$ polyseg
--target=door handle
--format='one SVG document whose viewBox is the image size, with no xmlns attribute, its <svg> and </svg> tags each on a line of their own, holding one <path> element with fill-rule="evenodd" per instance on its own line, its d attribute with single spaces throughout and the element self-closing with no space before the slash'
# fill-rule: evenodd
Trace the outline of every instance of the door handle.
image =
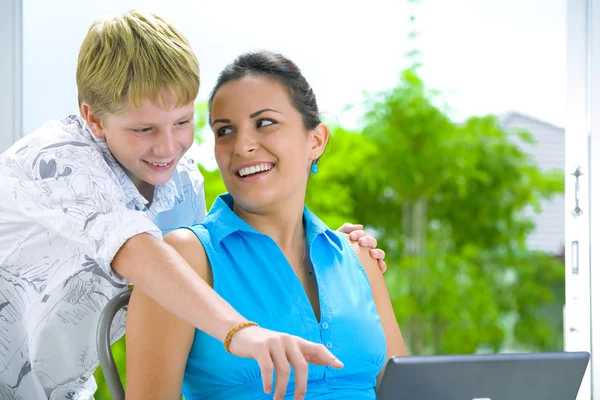
<svg viewBox="0 0 600 400">
<path fill-rule="evenodd" d="M 575 178 L 575 206 L 573 210 L 571 212 L 574 217 L 578 217 L 582 215 L 583 211 L 579 205 L 580 184 L 579 179 L 580 177 L 584 175 L 582 171 L 581 172 L 581 167 L 577 167 L 573 173 L 571 173 Z"/>
</svg>

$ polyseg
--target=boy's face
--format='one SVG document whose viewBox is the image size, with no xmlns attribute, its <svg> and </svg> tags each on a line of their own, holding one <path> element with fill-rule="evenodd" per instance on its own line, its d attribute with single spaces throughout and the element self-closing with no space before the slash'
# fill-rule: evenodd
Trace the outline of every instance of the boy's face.
<svg viewBox="0 0 600 400">
<path fill-rule="evenodd" d="M 130 104 L 122 113 L 105 115 L 101 121 L 92 115 L 87 116 L 84 108 L 84 113 L 92 131 L 96 137 L 106 140 L 109 149 L 115 158 L 125 170 L 140 191 L 145 183 L 153 186 L 165 183 L 170 180 L 174 173 L 177 163 L 194 142 L 194 108 L 193 103 L 180 107 L 176 107 L 171 95 L 165 95 L 165 104 L 159 101 L 155 102 L 147 99 L 141 102 L 137 108 Z"/>
</svg>

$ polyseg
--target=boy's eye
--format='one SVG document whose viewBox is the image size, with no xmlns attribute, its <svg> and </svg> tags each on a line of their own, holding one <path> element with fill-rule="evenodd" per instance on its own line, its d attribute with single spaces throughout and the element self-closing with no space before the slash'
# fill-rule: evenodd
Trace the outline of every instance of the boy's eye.
<svg viewBox="0 0 600 400">
<path fill-rule="evenodd" d="M 181 121 L 176 124 L 179 126 L 183 126 L 187 125 L 190 121 L 188 120 L 184 120 L 186 121 Z"/>
<path fill-rule="evenodd" d="M 153 129 L 151 128 L 137 128 L 139 129 L 134 129 L 135 132 L 140 133 L 147 133 L 151 131 Z"/>
<path fill-rule="evenodd" d="M 277 123 L 273 120 L 269 119 L 259 119 L 261 120 L 257 121 L 257 128 L 260 128 L 275 124 Z"/>
</svg>

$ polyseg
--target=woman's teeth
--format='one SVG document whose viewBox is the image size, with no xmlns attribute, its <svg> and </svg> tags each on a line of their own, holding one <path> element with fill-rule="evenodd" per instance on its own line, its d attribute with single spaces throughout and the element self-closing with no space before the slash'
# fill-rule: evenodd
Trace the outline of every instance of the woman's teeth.
<svg viewBox="0 0 600 400">
<path fill-rule="evenodd" d="M 243 168 L 238 171 L 238 174 L 242 177 L 260 172 L 271 170 L 273 166 L 270 164 L 263 164 L 265 163 L 249 167 Z"/>
</svg>

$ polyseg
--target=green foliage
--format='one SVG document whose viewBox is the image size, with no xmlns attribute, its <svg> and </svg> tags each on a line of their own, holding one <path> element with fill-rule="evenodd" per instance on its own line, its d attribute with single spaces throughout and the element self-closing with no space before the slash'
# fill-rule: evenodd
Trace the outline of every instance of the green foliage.
<svg viewBox="0 0 600 400">
<path fill-rule="evenodd" d="M 198 167 L 204 178 L 204 185 L 206 200 L 207 209 L 210 209 L 216 198 L 227 191 L 225 186 L 222 180 L 220 172 L 218 169 L 212 170 L 208 170 L 200 164 Z"/>
<path fill-rule="evenodd" d="M 112 351 L 123 386 L 125 387 L 126 375 L 126 360 L 125 356 L 126 352 L 126 341 L 124 337 L 112 345 Z M 94 374 L 98 387 L 98 389 L 94 395 L 95 400 L 110 400 L 111 398 L 102 370 L 99 366 Z"/>
<path fill-rule="evenodd" d="M 415 354 L 468 353 L 476 351 L 497 351 L 508 347 L 541 350 L 561 348 L 562 327 L 541 310 L 552 303 L 554 315 L 561 315 L 565 267 L 551 255 L 527 250 L 526 239 L 535 226 L 525 212 L 529 208 L 539 212 L 541 201 L 562 192 L 564 185 L 561 171 L 543 173 L 533 159 L 521 149 L 518 142 L 532 142 L 528 133 L 503 130 L 494 116 L 474 117 L 461 124 L 453 124 L 435 104 L 435 94 L 426 90 L 413 68 L 403 72 L 398 86 L 370 100 L 364 135 L 378 150 L 377 157 L 362 170 L 378 183 L 373 191 L 363 187 L 355 188 L 357 213 L 355 218 L 372 226 L 381 234 L 380 239 L 388 249 L 388 263 L 391 267 L 386 275 L 395 310 L 410 351 Z"/>
<path fill-rule="evenodd" d="M 208 106 L 206 102 L 197 102 L 194 107 L 195 111 L 195 122 L 194 129 L 195 133 L 194 137 L 196 142 L 199 146 L 203 141 L 202 131 L 207 127 L 208 123 Z"/>
<path fill-rule="evenodd" d="M 365 166 L 376 154 L 377 149 L 359 133 L 348 131 L 340 127 L 330 127 L 330 139 L 325 152 L 319 161 L 319 173 L 310 177 L 307 190 L 306 205 L 331 227 L 338 227 L 353 219 L 357 205 L 354 190 L 357 184 L 370 185 L 369 176 L 363 173 Z"/>
</svg>

